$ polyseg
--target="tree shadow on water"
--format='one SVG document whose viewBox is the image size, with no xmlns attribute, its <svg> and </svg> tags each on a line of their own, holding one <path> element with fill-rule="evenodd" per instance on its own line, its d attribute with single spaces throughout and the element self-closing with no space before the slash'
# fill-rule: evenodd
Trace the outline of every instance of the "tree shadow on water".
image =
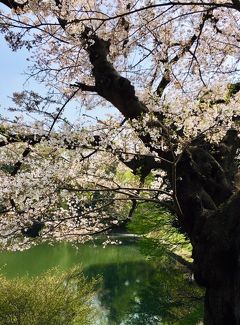
<svg viewBox="0 0 240 325">
<path fill-rule="evenodd" d="M 165 258 L 163 262 L 141 261 L 135 262 L 113 263 L 102 265 L 93 265 L 85 269 L 85 275 L 90 278 L 95 277 L 100 274 L 102 277 L 101 289 L 100 287 L 98 298 L 103 309 L 108 311 L 108 324 L 115 325 L 145 325 L 170 324 L 195 324 L 201 319 L 202 305 L 202 291 L 194 284 L 189 282 L 189 275 L 185 272 L 175 263 L 171 262 L 167 263 Z"/>
</svg>

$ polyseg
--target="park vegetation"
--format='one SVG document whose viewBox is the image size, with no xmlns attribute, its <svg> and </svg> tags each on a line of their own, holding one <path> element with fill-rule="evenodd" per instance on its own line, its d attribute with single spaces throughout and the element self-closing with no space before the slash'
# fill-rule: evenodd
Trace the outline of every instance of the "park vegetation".
<svg viewBox="0 0 240 325">
<path fill-rule="evenodd" d="M 93 307 L 94 290 L 97 282 L 95 280 L 87 281 L 79 267 L 76 267 L 66 272 L 61 272 L 57 269 L 53 269 L 40 276 L 32 278 L 28 277 L 22 278 L 8 279 L 1 275 L 0 278 L 0 325 L 40 325 L 44 324 L 53 325 L 74 325 L 90 325 L 94 324 L 96 317 L 95 311 Z"/>
</svg>

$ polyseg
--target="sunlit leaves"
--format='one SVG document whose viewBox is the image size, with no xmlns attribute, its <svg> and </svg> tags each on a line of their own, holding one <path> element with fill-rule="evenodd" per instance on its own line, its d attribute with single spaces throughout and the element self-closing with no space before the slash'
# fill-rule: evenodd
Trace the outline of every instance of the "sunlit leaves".
<svg viewBox="0 0 240 325">
<path fill-rule="evenodd" d="M 14 324 L 28 325 L 47 324 L 52 325 L 59 324 L 63 325 L 68 324 L 92 324 L 95 318 L 94 311 L 91 304 L 93 298 L 96 281 L 87 282 L 79 268 L 77 267 L 67 272 L 62 273 L 55 269 L 48 272 L 41 276 L 34 278 L 18 278 L 10 280 L 0 275 L 0 325 L 16 325 Z"/>
</svg>

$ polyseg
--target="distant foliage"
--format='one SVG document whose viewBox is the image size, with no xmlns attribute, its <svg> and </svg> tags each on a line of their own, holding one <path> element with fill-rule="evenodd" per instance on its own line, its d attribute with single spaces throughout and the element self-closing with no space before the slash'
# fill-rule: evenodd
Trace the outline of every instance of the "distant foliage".
<svg viewBox="0 0 240 325">
<path fill-rule="evenodd" d="M 187 251 L 189 251 L 191 245 L 184 235 L 174 226 L 176 223 L 176 218 L 169 210 L 154 203 L 145 203 L 139 203 L 135 211 L 132 219 L 128 227 L 130 231 L 140 235 L 144 235 L 156 241 L 156 245 L 165 251 L 167 249 L 173 250 L 180 249 L 184 249 Z M 158 243 L 161 242 L 161 245 Z"/>
</svg>

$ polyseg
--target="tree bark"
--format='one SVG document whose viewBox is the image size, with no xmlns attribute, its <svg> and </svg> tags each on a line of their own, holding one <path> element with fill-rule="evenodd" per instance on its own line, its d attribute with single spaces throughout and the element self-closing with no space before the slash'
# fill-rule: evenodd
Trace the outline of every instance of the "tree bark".
<svg viewBox="0 0 240 325">
<path fill-rule="evenodd" d="M 227 202 L 221 205 L 212 215 L 208 215 L 204 223 L 192 235 L 194 266 L 194 272 L 197 283 L 206 288 L 205 301 L 205 306 L 204 325 L 223 325 L 227 324 L 236 325 L 240 324 L 240 232 L 240 191 L 232 195 Z"/>
<path fill-rule="evenodd" d="M 230 324 L 235 325 L 240 324 L 240 193 L 234 183 L 234 176 L 239 168 L 235 158 L 239 142 L 237 132 L 230 130 L 219 146 L 212 147 L 207 143 L 199 141 L 194 143 L 183 153 L 176 170 L 177 196 L 183 213 L 179 217 L 180 225 L 189 237 L 193 247 L 192 257 L 194 261 L 193 266 L 195 278 L 198 284 L 206 288 L 205 298 L 204 319 L 204 325 L 221 325 Z"/>
<path fill-rule="evenodd" d="M 240 305 L 238 300 L 235 307 L 234 290 L 234 285 L 233 281 L 226 281 L 225 285 L 214 288 L 206 288 L 204 310 L 204 325 L 223 325 L 230 324 L 232 325 L 239 324 L 239 316 L 235 312 L 235 308 Z"/>
</svg>

